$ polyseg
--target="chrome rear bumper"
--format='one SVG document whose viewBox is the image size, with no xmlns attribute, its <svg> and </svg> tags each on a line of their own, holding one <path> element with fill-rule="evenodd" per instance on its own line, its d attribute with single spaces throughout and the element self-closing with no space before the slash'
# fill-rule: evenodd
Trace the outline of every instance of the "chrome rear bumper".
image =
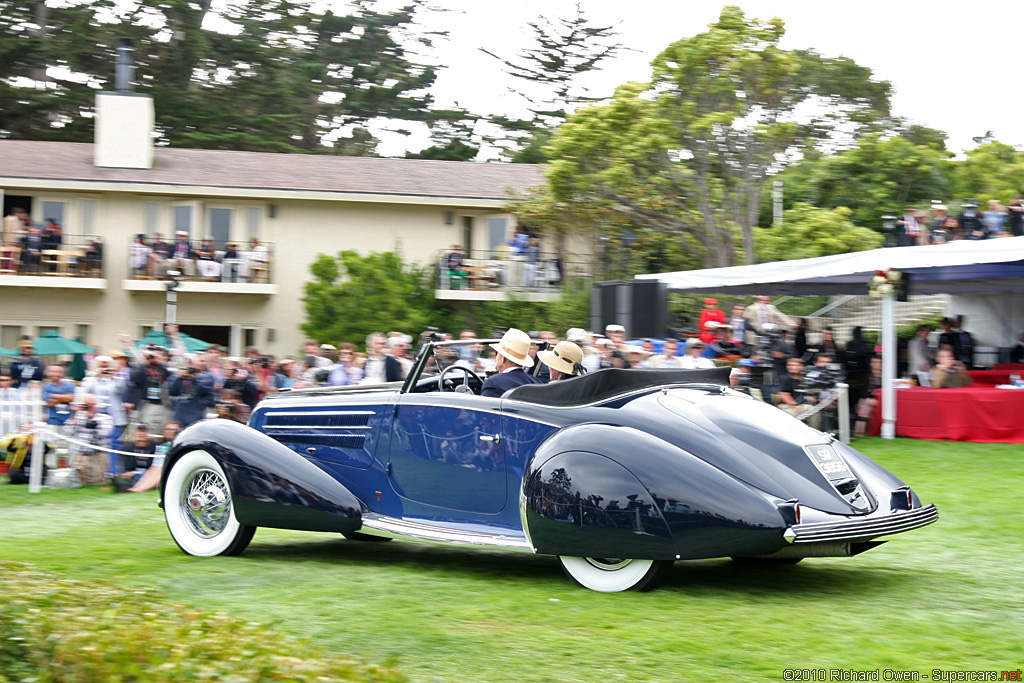
<svg viewBox="0 0 1024 683">
<path fill-rule="evenodd" d="M 848 518 L 837 521 L 807 523 L 790 526 L 784 533 L 784 538 L 790 543 L 855 542 L 866 541 L 919 528 L 937 521 L 939 512 L 933 503 L 929 505 L 911 510 L 898 510 L 886 515 L 857 518 Z"/>
</svg>

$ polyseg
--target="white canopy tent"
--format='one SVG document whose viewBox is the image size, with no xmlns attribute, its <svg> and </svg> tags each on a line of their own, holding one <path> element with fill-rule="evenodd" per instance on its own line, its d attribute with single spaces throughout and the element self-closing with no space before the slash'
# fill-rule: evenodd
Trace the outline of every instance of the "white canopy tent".
<svg viewBox="0 0 1024 683">
<path fill-rule="evenodd" d="M 1004 306 L 1010 306 L 1010 294 L 1024 292 L 1024 236 L 978 241 L 961 241 L 938 245 L 886 248 L 829 256 L 733 267 L 639 275 L 636 279 L 655 279 L 666 283 L 670 291 L 690 293 L 723 293 L 765 295 L 822 295 L 867 293 L 869 280 L 877 270 L 897 269 L 907 278 L 907 294 L 1003 294 Z M 883 437 L 892 438 L 895 432 L 895 403 L 892 386 L 896 368 L 895 333 L 891 297 L 882 297 L 883 395 Z M 1004 317 L 1004 338 L 1008 345 L 1014 340 L 1010 314 Z"/>
</svg>

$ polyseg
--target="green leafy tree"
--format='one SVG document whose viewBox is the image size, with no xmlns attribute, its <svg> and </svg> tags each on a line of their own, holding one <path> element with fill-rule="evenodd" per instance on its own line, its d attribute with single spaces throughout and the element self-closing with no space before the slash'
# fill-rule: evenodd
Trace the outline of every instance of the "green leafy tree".
<svg viewBox="0 0 1024 683">
<path fill-rule="evenodd" d="M 673 43 L 654 60 L 652 82 L 621 85 L 610 104 L 580 110 L 558 129 L 547 151 L 552 161 L 546 175 L 559 202 L 570 196 L 623 217 L 635 225 L 675 235 L 709 267 L 732 265 L 738 248 L 748 263 L 755 259 L 754 236 L 762 194 L 769 177 L 794 151 L 834 136 L 839 128 L 855 133 L 888 115 L 889 83 L 872 80 L 870 70 L 844 58 L 826 58 L 809 51 L 785 51 L 777 46 L 784 32 L 781 20 L 748 20 L 738 7 L 726 7 L 708 31 Z M 827 113 L 818 118 L 800 119 L 799 113 L 814 103 Z"/>
<path fill-rule="evenodd" d="M 852 148 L 831 156 L 825 156 L 813 150 L 800 162 L 777 176 L 784 184 L 784 207 L 788 209 L 802 203 L 829 209 L 848 206 L 853 210 L 849 219 L 859 226 L 881 229 L 881 217 L 887 212 L 900 210 L 908 204 L 927 205 L 930 200 L 945 198 L 949 192 L 950 154 L 937 138 L 941 133 L 920 127 L 915 127 L 904 134 L 885 137 L 876 133 L 866 135 Z M 760 225 L 770 225 L 772 218 L 771 197 L 767 197 L 762 207 Z"/>
<path fill-rule="evenodd" d="M 313 279 L 305 284 L 305 303 L 307 322 L 302 324 L 303 333 L 320 341 L 362 343 L 370 332 L 397 330 L 414 335 L 446 318 L 447 310 L 436 306 L 433 291 L 433 274 L 427 269 L 404 263 L 397 252 L 371 253 L 363 257 L 354 251 L 345 250 L 336 257 L 320 254 L 311 266 Z"/>
<path fill-rule="evenodd" d="M 870 228 L 859 227 L 850 220 L 851 210 L 845 207 L 826 209 L 798 202 L 794 207 L 784 212 L 782 224 L 764 228 L 755 228 L 759 261 L 766 262 L 816 257 L 872 249 L 882 246 L 883 236 Z"/>
<path fill-rule="evenodd" d="M 481 47 L 482 52 L 501 62 L 508 74 L 521 84 L 514 91 L 526 101 L 529 117 L 525 118 L 496 115 L 489 120 L 502 130 L 502 135 L 493 137 L 489 141 L 505 149 L 507 155 L 514 163 L 541 163 L 545 161 L 543 147 L 550 137 L 552 129 L 564 121 L 570 112 L 580 105 L 597 101 L 581 77 L 601 68 L 601 63 L 623 50 L 623 46 L 614 40 L 618 34 L 613 26 L 594 26 L 585 15 L 581 3 L 577 3 L 574 17 L 552 19 L 543 16 L 528 24 L 533 40 L 531 45 L 513 58 L 505 58 Z"/>
<path fill-rule="evenodd" d="M 953 197 L 957 199 L 976 198 L 983 202 L 990 199 L 996 199 L 1004 203 L 1017 194 L 1024 194 L 1024 152 L 1001 142 L 988 140 L 966 153 L 966 158 L 953 163 L 952 175 Z"/>
<path fill-rule="evenodd" d="M 461 110 L 435 110 L 430 92 L 437 67 L 420 62 L 409 47 L 428 50 L 437 36 L 420 31 L 416 21 L 427 0 L 410 0 L 398 9 L 379 11 L 374 0 L 357 0 L 348 16 L 320 10 L 309 0 L 236 0 L 214 6 L 211 0 L 138 0 L 134 4 L 107 0 L 87 0 L 71 5 L 53 0 L 24 3 L 0 0 L 0 137 L 91 141 L 93 100 L 96 88 L 112 89 L 115 40 L 123 36 L 134 40 L 139 92 L 154 96 L 158 130 L 165 145 L 259 151 L 328 151 L 325 141 L 339 154 L 374 154 L 378 141 L 370 129 L 384 121 L 420 121 L 432 125 L 465 117 Z M 228 27 L 221 31 L 208 28 L 211 24 Z"/>
</svg>

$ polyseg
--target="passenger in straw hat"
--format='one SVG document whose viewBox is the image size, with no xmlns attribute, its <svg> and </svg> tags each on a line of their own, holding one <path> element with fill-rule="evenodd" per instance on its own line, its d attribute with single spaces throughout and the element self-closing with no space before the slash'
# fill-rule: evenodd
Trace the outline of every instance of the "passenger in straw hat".
<svg viewBox="0 0 1024 683">
<path fill-rule="evenodd" d="M 536 356 L 549 368 L 551 382 L 565 378 L 582 375 L 587 371 L 582 367 L 583 355 L 582 349 L 577 344 L 570 341 L 561 341 L 550 350 L 538 351 Z"/>
<path fill-rule="evenodd" d="M 498 343 L 490 344 L 491 348 L 496 352 L 496 365 L 498 373 L 485 380 L 481 390 L 481 396 L 499 397 L 511 389 L 526 384 L 537 384 L 541 381 L 527 373 L 523 370 L 533 366 L 535 360 L 529 355 L 531 340 L 527 333 L 515 328 L 510 328 Z"/>
</svg>

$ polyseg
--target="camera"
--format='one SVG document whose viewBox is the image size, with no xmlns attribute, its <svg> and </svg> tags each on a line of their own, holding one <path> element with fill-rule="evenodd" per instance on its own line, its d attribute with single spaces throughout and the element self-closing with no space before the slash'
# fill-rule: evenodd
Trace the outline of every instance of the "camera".
<svg viewBox="0 0 1024 683">
<path fill-rule="evenodd" d="M 194 366 L 188 366 L 186 369 L 186 375 L 192 376 L 198 373 L 198 369 Z"/>
<path fill-rule="evenodd" d="M 822 366 L 810 366 L 805 370 L 803 380 L 803 388 L 805 393 L 810 394 L 817 395 L 823 392 L 831 390 L 840 382 L 844 380 L 844 374 L 842 365 L 835 363 L 829 363 Z"/>
<path fill-rule="evenodd" d="M 89 430 L 96 430 L 98 422 L 94 419 L 90 419 L 85 422 L 85 428 Z"/>
</svg>

